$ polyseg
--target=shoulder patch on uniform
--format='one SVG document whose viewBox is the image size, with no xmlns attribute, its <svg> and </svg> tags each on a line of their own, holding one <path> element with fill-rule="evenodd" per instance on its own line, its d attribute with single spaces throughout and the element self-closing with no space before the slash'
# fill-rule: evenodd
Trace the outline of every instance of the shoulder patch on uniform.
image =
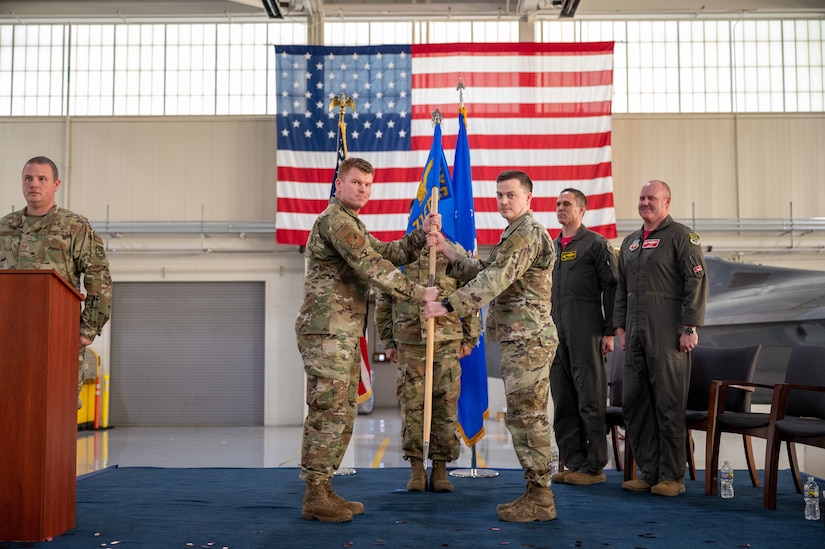
<svg viewBox="0 0 825 549">
<path fill-rule="evenodd" d="M 577 255 L 577 251 L 573 250 L 575 251 L 572 251 L 562 252 L 560 258 L 561 261 L 568 261 L 573 260 L 575 259 Z"/>
<path fill-rule="evenodd" d="M 691 243 L 692 244 L 697 246 L 700 245 L 700 241 L 699 237 L 696 233 L 692 232 L 690 233 L 689 234 L 689 239 Z"/>
<path fill-rule="evenodd" d="M 356 231 L 349 225 L 344 224 L 338 229 L 334 235 L 336 239 L 353 249 L 358 249 L 364 247 L 365 240 L 363 236 Z"/>
<path fill-rule="evenodd" d="M 95 246 L 95 254 L 97 258 L 102 260 L 106 259 L 106 255 L 105 250 L 103 246 L 99 244 Z"/>
</svg>

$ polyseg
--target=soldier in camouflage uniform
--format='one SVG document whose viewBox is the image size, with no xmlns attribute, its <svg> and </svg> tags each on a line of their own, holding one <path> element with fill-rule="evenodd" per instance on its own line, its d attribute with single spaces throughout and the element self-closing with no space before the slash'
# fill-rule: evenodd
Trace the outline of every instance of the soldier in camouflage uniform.
<svg viewBox="0 0 825 549">
<path fill-rule="evenodd" d="M 514 170 L 502 172 L 497 179 L 496 197 L 500 213 L 509 223 L 486 262 L 456 255 L 440 234 L 429 237 L 429 245 L 437 243 L 439 251 L 447 256 L 451 264 L 448 274 L 467 284 L 440 301 L 428 302 L 424 309 L 426 318 L 441 316 L 453 311 L 462 316 L 468 316 L 490 302 L 487 327 L 488 334 L 501 343 L 501 367 L 507 401 L 506 423 L 527 482 L 526 492 L 515 501 L 497 506 L 499 520 L 515 522 L 545 521 L 557 518 L 551 486 L 551 431 L 547 415 L 550 369 L 557 345 L 556 329 L 551 316 L 551 293 L 554 252 L 553 244 L 545 228 L 534 219 L 530 206 L 532 195 L 532 181 L 526 173 Z"/>
<path fill-rule="evenodd" d="M 426 491 L 427 481 L 423 461 L 424 404 L 426 360 L 426 325 L 419 304 L 393 299 L 391 295 L 381 293 L 376 301 L 375 314 L 376 327 L 389 360 L 398 363 L 396 390 L 401 405 L 402 427 L 402 446 L 405 458 L 411 465 L 411 477 L 406 487 L 407 491 Z M 434 331 L 431 438 L 428 457 L 434 461 L 429 485 L 434 492 L 451 492 L 453 488 L 446 474 L 446 463 L 459 458 L 460 446 L 457 430 L 458 403 L 461 370 L 459 360 L 470 353 L 478 340 L 481 328 L 480 315 L 474 314 L 464 321 L 454 313 L 436 319 Z M 425 253 L 417 260 L 405 266 L 404 273 L 409 279 L 425 286 L 429 279 L 429 256 Z M 440 295 L 448 295 L 456 289 L 456 280 L 445 275 L 448 263 L 444 255 L 438 255 L 435 277 L 436 286 Z M 459 255 L 467 253 L 456 244 Z"/>
<path fill-rule="evenodd" d="M 112 284 L 104 244 L 85 217 L 58 207 L 55 203 L 55 195 L 61 184 L 56 163 L 45 157 L 34 157 L 25 164 L 22 174 L 22 189 L 27 205 L 24 209 L 7 215 L 0 220 L 0 270 L 26 270 L 53 269 L 80 292 L 81 286 L 81 273 L 86 294 L 80 321 L 78 393 L 82 387 L 85 378 L 82 367 L 85 348 L 94 340 L 110 317 L 112 301 Z M 78 400 L 78 409 L 83 404 Z"/>
<path fill-rule="evenodd" d="M 332 490 L 330 480 L 339 466 L 352 435 L 356 411 L 357 387 L 360 374 L 359 338 L 365 333 L 370 283 L 400 299 L 407 299 L 419 304 L 437 297 L 437 288 L 424 288 L 410 280 L 394 266 L 415 261 L 426 242 L 426 235 L 432 224 L 440 227 L 440 215 L 430 214 L 419 229 L 394 242 L 384 243 L 371 236 L 357 215 L 369 200 L 374 176 L 373 166 L 363 159 L 351 157 L 341 162 L 336 183 L 336 195 L 314 223 L 306 247 L 305 298 L 295 323 L 298 348 L 302 356 L 307 379 L 306 399 L 308 410 L 304 425 L 300 477 L 306 484 L 301 517 L 328 522 L 350 521 L 354 515 L 364 513 L 363 503 L 346 501 Z"/>
</svg>

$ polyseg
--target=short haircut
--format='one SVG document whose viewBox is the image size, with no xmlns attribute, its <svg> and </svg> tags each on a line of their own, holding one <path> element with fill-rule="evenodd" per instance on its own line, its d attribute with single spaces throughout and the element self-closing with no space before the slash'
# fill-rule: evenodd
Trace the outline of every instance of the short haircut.
<svg viewBox="0 0 825 549">
<path fill-rule="evenodd" d="M 53 178 L 55 181 L 59 179 L 58 169 L 55 163 L 50 159 L 44 156 L 37 156 L 27 161 L 24 167 L 30 164 L 45 165 L 49 165 L 53 173 Z"/>
<path fill-rule="evenodd" d="M 671 198 L 671 190 L 669 186 L 666 182 L 659 180 L 651 180 L 650 183 L 657 183 L 661 185 L 664 189 L 667 197 Z"/>
<path fill-rule="evenodd" d="M 574 188 L 569 187 L 562 190 L 559 194 L 560 195 L 566 192 L 574 195 L 579 206 L 587 207 L 587 200 L 586 196 L 583 192 L 579 190 Z"/>
<path fill-rule="evenodd" d="M 522 187 L 528 192 L 532 192 L 533 188 L 533 182 L 527 173 L 519 170 L 506 170 L 499 174 L 496 180 L 496 183 L 512 179 L 516 179 L 520 181 Z"/>
<path fill-rule="evenodd" d="M 362 158 L 356 157 L 348 157 L 340 163 L 338 170 L 339 179 L 344 177 L 353 167 L 364 173 L 373 175 L 375 170 L 371 163 Z"/>
</svg>

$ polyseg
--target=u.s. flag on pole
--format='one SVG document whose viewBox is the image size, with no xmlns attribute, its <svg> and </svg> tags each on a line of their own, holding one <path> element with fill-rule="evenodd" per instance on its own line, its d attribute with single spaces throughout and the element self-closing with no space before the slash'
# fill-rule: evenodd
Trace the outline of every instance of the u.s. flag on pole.
<svg viewBox="0 0 825 549">
<path fill-rule="evenodd" d="M 360 337 L 359 344 L 361 359 L 360 374 L 360 378 L 357 391 L 357 403 L 360 404 L 370 399 L 372 395 L 371 376 L 371 371 L 368 356 L 368 346 L 366 337 Z"/>
<path fill-rule="evenodd" d="M 550 44 L 527 43 L 360 46 L 276 46 L 278 110 L 277 195 L 276 242 L 286 244 L 304 245 L 315 218 L 328 205 L 330 169 L 335 162 L 338 113 L 329 110 L 330 99 L 343 93 L 355 101 L 355 112 L 346 114 L 347 141 L 351 154 L 363 157 L 377 167 L 372 197 L 359 216 L 373 235 L 382 240 L 399 239 L 405 232 L 411 198 L 415 196 L 432 138 L 431 113 L 437 108 L 449 113 L 455 104 L 459 79 L 465 84 L 465 101 L 473 106 L 473 130 L 470 137 L 478 244 L 496 244 L 506 223 L 497 212 L 494 181 L 500 172 L 512 168 L 526 171 L 534 181 L 532 208 L 538 219 L 555 235 L 560 228 L 555 215 L 555 200 L 562 189 L 575 186 L 589 196 L 585 224 L 609 238 L 616 236 L 611 163 L 611 114 L 613 42 Z M 444 151 L 454 150 L 458 124 L 453 118 L 442 122 Z"/>
</svg>

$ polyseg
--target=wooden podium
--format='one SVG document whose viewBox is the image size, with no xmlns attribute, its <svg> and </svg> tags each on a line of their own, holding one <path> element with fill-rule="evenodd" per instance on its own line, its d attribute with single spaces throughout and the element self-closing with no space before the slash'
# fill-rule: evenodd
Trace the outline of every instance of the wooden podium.
<svg viewBox="0 0 825 549">
<path fill-rule="evenodd" d="M 80 307 L 81 295 L 61 277 L 51 270 L 28 270 L 24 271 L 0 271 L 0 541 L 43 541 L 75 527 L 77 427 L 76 421 Z"/>
</svg>

